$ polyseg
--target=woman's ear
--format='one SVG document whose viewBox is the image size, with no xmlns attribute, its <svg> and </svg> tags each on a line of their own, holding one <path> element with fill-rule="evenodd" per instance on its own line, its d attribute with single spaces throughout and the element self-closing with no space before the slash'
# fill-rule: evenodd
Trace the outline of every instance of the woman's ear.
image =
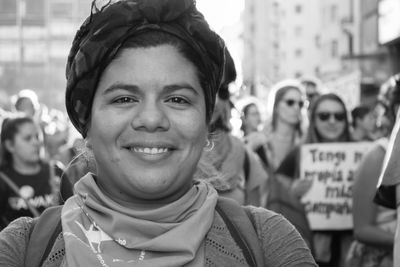
<svg viewBox="0 0 400 267">
<path fill-rule="evenodd" d="M 12 141 L 10 140 L 5 140 L 4 146 L 6 150 L 10 152 L 11 154 L 14 150 L 14 146 Z"/>
</svg>

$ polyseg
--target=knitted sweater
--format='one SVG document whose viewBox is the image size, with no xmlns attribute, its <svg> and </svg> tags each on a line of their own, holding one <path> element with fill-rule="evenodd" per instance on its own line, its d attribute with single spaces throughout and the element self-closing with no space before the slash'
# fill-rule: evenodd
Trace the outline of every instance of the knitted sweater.
<svg viewBox="0 0 400 267">
<path fill-rule="evenodd" d="M 315 263 L 310 251 L 295 228 L 282 216 L 270 211 L 261 208 L 249 207 L 255 223 L 255 228 L 264 252 L 264 259 L 265 265 L 274 267 L 285 266 L 317 266 Z M 212 227 L 207 235 L 205 244 L 206 266 L 248 266 L 239 247 L 233 242 L 229 232 L 224 222 L 216 211 Z M 0 266 L 24 266 L 24 259 L 30 234 L 35 224 L 31 218 L 24 217 L 16 220 L 0 233 Z M 65 254 L 63 236 L 64 235 L 60 234 L 43 266 L 50 267 L 60 267 Z"/>
</svg>

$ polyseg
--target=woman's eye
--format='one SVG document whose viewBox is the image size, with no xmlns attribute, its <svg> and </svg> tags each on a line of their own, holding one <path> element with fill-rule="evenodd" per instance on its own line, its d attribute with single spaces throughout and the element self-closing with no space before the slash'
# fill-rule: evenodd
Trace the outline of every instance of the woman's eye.
<svg viewBox="0 0 400 267">
<path fill-rule="evenodd" d="M 178 104 L 187 104 L 190 102 L 185 99 L 186 98 L 180 97 L 172 97 L 168 99 L 168 102 L 170 102 Z"/>
<path fill-rule="evenodd" d="M 124 103 L 129 103 L 136 102 L 136 100 L 134 98 L 130 97 L 121 97 L 116 99 L 112 102 L 121 104 Z"/>
</svg>

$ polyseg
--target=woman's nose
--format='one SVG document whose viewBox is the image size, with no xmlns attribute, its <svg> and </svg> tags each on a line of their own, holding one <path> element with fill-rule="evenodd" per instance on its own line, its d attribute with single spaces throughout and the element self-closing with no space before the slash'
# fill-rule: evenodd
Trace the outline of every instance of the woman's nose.
<svg viewBox="0 0 400 267">
<path fill-rule="evenodd" d="M 132 128 L 136 130 L 142 130 L 151 132 L 160 131 L 165 131 L 169 129 L 170 125 L 169 119 L 165 109 L 162 104 L 155 101 L 145 101 L 140 103 L 138 109 L 136 110 L 131 123 Z"/>
</svg>

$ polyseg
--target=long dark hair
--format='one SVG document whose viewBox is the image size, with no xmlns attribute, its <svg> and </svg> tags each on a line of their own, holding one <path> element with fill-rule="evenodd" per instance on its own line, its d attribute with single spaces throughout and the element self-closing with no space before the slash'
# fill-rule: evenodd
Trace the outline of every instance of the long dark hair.
<svg viewBox="0 0 400 267">
<path fill-rule="evenodd" d="M 311 107 L 310 112 L 310 123 L 309 128 L 306 139 L 305 138 L 305 143 L 318 143 L 322 142 L 322 138 L 318 132 L 315 125 L 316 117 L 316 111 L 318 107 L 323 101 L 327 100 L 331 100 L 336 102 L 340 104 L 345 112 L 346 116 L 345 117 L 345 127 L 342 133 L 338 139 L 338 142 L 347 142 L 351 140 L 349 126 L 348 112 L 345 104 L 341 98 L 337 95 L 333 93 L 327 93 L 329 94 L 324 94 L 315 99 Z"/>
<path fill-rule="evenodd" d="M 1 167 L 8 166 L 12 165 L 12 154 L 6 149 L 5 144 L 6 140 L 14 141 L 14 139 L 16 135 L 19 131 L 21 125 L 28 123 L 32 123 L 33 124 L 35 123 L 31 117 L 25 116 L 16 116 L 18 117 L 13 117 L 7 118 L 3 121 L 0 134 L 1 138 L 0 161 L 0 165 Z"/>
</svg>

